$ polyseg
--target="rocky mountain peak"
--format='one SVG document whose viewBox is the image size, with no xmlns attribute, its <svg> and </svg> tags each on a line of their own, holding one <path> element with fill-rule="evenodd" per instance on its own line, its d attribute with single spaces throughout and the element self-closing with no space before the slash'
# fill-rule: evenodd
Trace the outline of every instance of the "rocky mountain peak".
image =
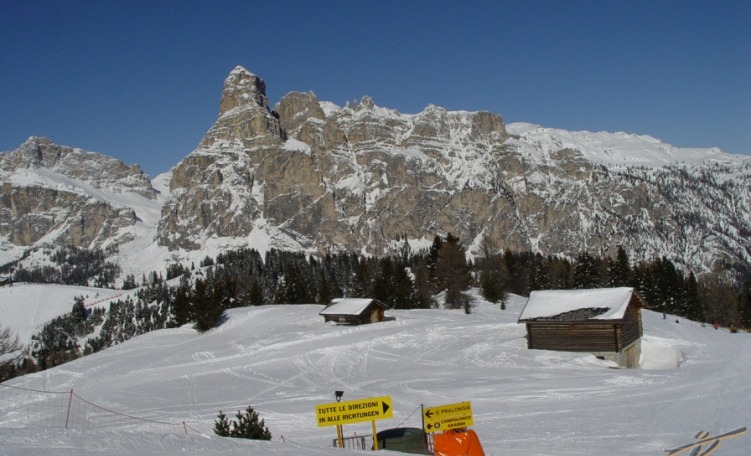
<svg viewBox="0 0 751 456">
<path fill-rule="evenodd" d="M 19 161 L 23 162 L 25 166 L 34 165 L 44 167 L 52 167 L 64 155 L 65 151 L 60 150 L 51 140 L 43 137 L 31 136 L 19 147 Z"/>
<path fill-rule="evenodd" d="M 241 144 L 245 147 L 250 147 L 261 144 L 271 144 L 276 145 L 282 143 L 283 133 L 277 115 L 269 109 L 265 83 L 261 78 L 238 65 L 229 74 L 225 81 L 220 101 L 220 114 L 218 119 L 199 144 L 199 148 L 210 148 L 217 142 L 224 143 Z"/>
<path fill-rule="evenodd" d="M 286 132 L 293 132 L 310 119 L 316 119 L 320 121 L 324 121 L 326 116 L 318 100 L 313 92 L 304 93 L 300 92 L 290 92 L 282 98 L 280 102 L 276 104 L 275 109 L 279 116 L 282 127 Z"/>
<path fill-rule="evenodd" d="M 375 103 L 371 97 L 366 95 L 362 97 L 362 99 L 355 105 L 354 109 L 357 110 L 371 110 L 375 108 Z"/>
<path fill-rule="evenodd" d="M 220 105 L 220 116 L 235 108 L 247 105 L 257 105 L 268 110 L 269 104 L 266 95 L 266 87 L 265 83 L 261 78 L 245 69 L 243 66 L 238 66 L 233 69 L 225 80 Z"/>
</svg>

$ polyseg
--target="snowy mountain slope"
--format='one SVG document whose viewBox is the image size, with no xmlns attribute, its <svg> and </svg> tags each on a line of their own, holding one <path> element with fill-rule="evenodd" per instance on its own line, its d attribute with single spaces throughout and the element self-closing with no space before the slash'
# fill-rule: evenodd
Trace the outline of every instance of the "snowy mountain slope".
<svg viewBox="0 0 751 456">
<path fill-rule="evenodd" d="M 27 252 L 45 245 L 73 245 L 87 248 L 116 249 L 122 244 L 144 238 L 153 238 L 163 200 L 138 165 L 128 166 L 118 160 L 103 155 L 65 146 L 59 146 L 44 138 L 32 137 L 16 151 L 0 154 L 0 179 L 3 183 L 0 189 L 0 262 L 4 264 L 17 259 Z"/>
<path fill-rule="evenodd" d="M 563 149 L 572 149 L 581 151 L 583 157 L 592 162 L 614 165 L 626 165 L 652 167 L 657 167 L 678 164 L 725 163 L 743 164 L 751 161 L 747 156 L 728 154 L 717 148 L 681 148 L 670 145 L 648 135 L 638 135 L 621 132 L 612 133 L 606 132 L 571 131 L 549 128 L 527 123 L 520 122 L 506 125 L 508 133 L 512 136 L 512 141 L 526 148 L 530 156 L 547 156 Z"/>
<path fill-rule="evenodd" d="M 751 358 L 751 334 L 735 334 L 644 311 L 643 369 L 614 369 L 588 354 L 527 350 L 524 327 L 516 323 L 525 300 L 514 298 L 504 312 L 474 296 L 474 314 L 445 310 L 391 311 L 394 321 L 353 328 L 324 325 L 319 305 L 269 306 L 230 310 L 225 324 L 202 335 L 186 328 L 157 331 L 48 371 L 11 380 L 5 384 L 34 389 L 69 391 L 112 410 L 154 420 L 186 423 L 207 436 L 203 438 L 173 434 L 161 438 L 117 428 L 36 432 L 31 422 L 23 430 L 9 429 L 25 417 L 22 405 L 0 408 L 0 454 L 30 455 L 37 451 L 64 455 L 96 450 L 104 454 L 126 454 L 128 450 L 190 454 L 237 454 L 244 449 L 269 454 L 326 454 L 335 435 L 334 428 L 318 428 L 315 421 L 315 405 L 333 401 L 333 391 L 344 390 L 344 400 L 391 395 L 395 418 L 376 422 L 379 430 L 400 425 L 421 427 L 419 405 L 432 406 L 471 400 L 475 426 L 487 454 L 564 455 L 599 454 L 637 455 L 662 454 L 663 450 L 691 443 L 700 430 L 716 435 L 749 425 Z M 229 443 L 210 432 L 219 409 L 231 414 L 251 404 L 272 430 L 273 443 Z M 749 434 L 723 441 L 717 455 L 745 455 L 751 442 Z M 343 426 L 346 435 L 370 433 L 370 423 Z"/>
<path fill-rule="evenodd" d="M 21 185 L 32 185 L 42 182 L 48 182 L 48 185 L 57 186 L 62 190 L 70 189 L 80 193 L 86 193 L 93 197 L 98 196 L 93 189 L 108 193 L 107 200 L 119 194 L 136 193 L 148 199 L 154 199 L 155 195 L 149 184 L 148 179 L 138 165 L 130 166 L 116 159 L 97 153 L 85 151 L 81 149 L 57 145 L 48 139 L 39 137 L 31 137 L 15 151 L 0 155 L 1 162 L 0 175 L 3 179 Z"/>
</svg>

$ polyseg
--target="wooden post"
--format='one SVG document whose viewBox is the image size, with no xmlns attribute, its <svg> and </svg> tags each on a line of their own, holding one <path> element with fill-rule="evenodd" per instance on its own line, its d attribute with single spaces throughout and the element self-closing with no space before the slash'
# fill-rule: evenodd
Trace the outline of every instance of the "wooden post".
<svg viewBox="0 0 751 456">
<path fill-rule="evenodd" d="M 70 392 L 69 400 L 67 410 L 65 429 L 69 428 L 68 427 L 70 415 L 71 406 L 74 392 L 73 393 L 73 389 L 71 389 Z"/>
<path fill-rule="evenodd" d="M 372 420 L 372 428 L 374 443 L 373 449 L 375 451 L 379 450 L 379 447 L 377 435 L 376 424 L 375 420 Z"/>
<path fill-rule="evenodd" d="M 343 437 L 343 429 L 342 425 L 337 425 L 337 436 L 339 448 L 344 448 Z"/>
<path fill-rule="evenodd" d="M 421 412 L 421 417 L 422 427 L 424 434 L 425 435 L 424 440 L 426 447 L 428 447 L 428 434 L 424 432 L 425 428 L 425 419 L 424 404 L 420 404 Z"/>
</svg>

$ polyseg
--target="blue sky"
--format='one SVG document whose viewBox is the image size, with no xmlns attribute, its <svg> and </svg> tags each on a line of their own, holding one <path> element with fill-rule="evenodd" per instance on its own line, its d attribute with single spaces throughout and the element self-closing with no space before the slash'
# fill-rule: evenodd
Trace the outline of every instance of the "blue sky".
<svg viewBox="0 0 751 456">
<path fill-rule="evenodd" d="M 440 0 L 260 1 L 111 1 L 107 0 L 71 1 L 0 0 L 0 150 L 15 150 L 28 136 L 43 136 L 62 144 L 104 153 L 130 164 L 138 162 L 151 177 L 172 167 L 193 150 L 216 119 L 223 80 L 237 64 L 264 78 L 272 106 L 290 91 L 314 91 L 319 99 L 341 104 L 369 95 L 379 105 L 415 114 L 431 103 L 451 110 L 490 111 L 501 115 L 506 122 L 524 121 L 567 130 L 616 131 L 651 135 L 679 147 L 719 147 L 727 152 L 751 154 L 751 2 L 743 0 L 699 1 L 634 0 L 630 1 L 444 1 Z"/>
</svg>

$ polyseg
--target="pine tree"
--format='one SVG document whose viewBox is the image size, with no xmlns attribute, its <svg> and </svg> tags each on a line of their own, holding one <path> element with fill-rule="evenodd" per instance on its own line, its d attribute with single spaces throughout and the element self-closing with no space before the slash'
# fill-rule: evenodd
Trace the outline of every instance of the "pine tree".
<svg viewBox="0 0 751 456">
<path fill-rule="evenodd" d="M 742 316 L 742 323 L 746 329 L 751 328 L 751 275 L 747 271 L 742 290 L 741 302 Z"/>
<path fill-rule="evenodd" d="M 531 258 L 532 265 L 529 269 L 530 273 L 530 277 L 529 281 L 530 285 L 530 291 L 537 290 L 545 290 L 551 288 L 551 279 L 548 270 L 545 266 L 545 260 L 539 252 Z"/>
<path fill-rule="evenodd" d="M 215 421 L 214 430 L 215 434 L 224 437 L 230 437 L 230 423 L 227 417 L 220 410 L 217 420 Z"/>
<path fill-rule="evenodd" d="M 325 267 L 320 267 L 320 279 L 317 302 L 320 304 L 329 304 L 333 298 L 333 296 L 329 284 L 328 274 Z"/>
<path fill-rule="evenodd" d="M 129 290 L 137 288 L 137 285 L 134 274 L 130 274 L 126 276 L 122 285 L 122 289 L 125 290 Z"/>
<path fill-rule="evenodd" d="M 656 287 L 658 291 L 659 302 L 663 304 L 665 310 L 672 313 L 681 314 L 681 310 L 677 304 L 682 294 L 685 290 L 683 275 L 677 271 L 676 266 L 668 259 L 663 257 L 654 263 L 655 271 L 655 276 L 657 280 Z"/>
<path fill-rule="evenodd" d="M 378 262 L 377 274 L 372 283 L 372 294 L 374 298 L 388 305 L 393 308 L 394 304 L 392 298 L 394 292 L 393 285 L 393 278 L 394 274 L 393 270 L 393 266 L 390 258 L 386 257 L 380 259 Z"/>
<path fill-rule="evenodd" d="M 190 319 L 191 307 L 189 293 L 189 285 L 187 281 L 187 276 L 182 276 L 180 285 L 175 290 L 170 309 L 170 313 L 171 321 L 170 325 L 178 327 L 187 323 Z"/>
<path fill-rule="evenodd" d="M 443 239 L 438 235 L 436 235 L 432 244 L 428 252 L 427 261 L 427 267 L 429 272 L 432 279 L 435 280 L 436 274 L 436 268 L 438 261 L 439 252 L 443 245 Z"/>
<path fill-rule="evenodd" d="M 425 257 L 423 256 L 415 261 L 414 271 L 415 281 L 415 288 L 417 304 L 416 308 L 421 308 L 426 309 L 434 307 L 434 301 L 432 297 L 433 296 L 434 286 L 432 282 Z"/>
<path fill-rule="evenodd" d="M 508 274 L 503 281 L 507 286 L 506 292 L 522 295 L 528 295 L 530 291 L 529 280 L 529 269 L 524 258 L 526 254 L 516 254 L 507 249 L 504 253 L 503 258 L 505 269 Z"/>
<path fill-rule="evenodd" d="M 237 420 L 232 420 L 232 428 L 230 432 L 230 437 L 243 438 L 257 440 L 271 440 L 271 433 L 265 425 L 264 419 L 259 421 L 259 417 L 258 413 L 254 411 L 252 407 L 248 406 L 245 411 L 245 413 L 238 411 L 236 415 Z"/>
<path fill-rule="evenodd" d="M 219 323 L 219 318 L 224 310 L 222 305 L 221 292 L 214 282 L 214 287 L 210 287 L 210 278 L 213 282 L 213 275 L 208 273 L 206 281 L 196 279 L 194 292 L 190 298 L 191 308 L 191 316 L 195 321 L 195 329 L 200 332 L 204 332 L 215 327 Z"/>
<path fill-rule="evenodd" d="M 416 289 L 414 282 L 407 272 L 407 263 L 400 257 L 396 262 L 394 267 L 393 284 L 393 307 L 401 309 L 413 309 L 419 307 Z"/>
<path fill-rule="evenodd" d="M 495 303 L 500 302 L 504 296 L 504 291 L 503 278 L 504 274 L 502 269 L 503 263 L 498 255 L 490 258 L 486 258 L 482 260 L 482 269 L 480 273 L 480 285 L 484 298 L 489 301 Z"/>
<path fill-rule="evenodd" d="M 739 325 L 741 322 L 741 299 L 735 291 L 729 279 L 714 271 L 713 273 L 703 276 L 701 280 L 701 298 L 706 307 L 705 312 L 706 318 L 711 322 L 716 322 L 724 326 Z"/>
<path fill-rule="evenodd" d="M 602 284 L 600 277 L 599 259 L 595 259 L 593 256 L 586 252 L 582 252 L 577 257 L 574 269 L 574 288 L 579 289 L 586 289 L 599 288 Z"/>
<path fill-rule="evenodd" d="M 469 286 L 471 282 L 471 276 L 469 267 L 467 263 L 465 250 L 458 238 L 448 233 L 445 243 L 439 247 L 435 275 L 439 288 L 446 291 L 446 306 L 450 308 L 461 308 L 466 302 L 466 298 L 463 293 Z"/>
<path fill-rule="evenodd" d="M 253 276 L 250 281 L 250 287 L 249 294 L 250 304 L 254 306 L 258 306 L 263 304 L 263 289 L 261 286 L 257 277 Z"/>
<path fill-rule="evenodd" d="M 22 355 L 21 353 L 22 345 L 20 344 L 18 336 L 13 333 L 10 329 L 0 326 L 0 383 L 12 377 L 15 372 L 15 364 L 20 360 Z"/>
<path fill-rule="evenodd" d="M 550 257 L 549 256 L 547 262 L 549 271 L 550 283 L 552 289 L 570 289 L 573 281 L 573 275 L 570 262 L 568 260 Z"/>
<path fill-rule="evenodd" d="M 480 287 L 484 298 L 491 302 L 496 303 L 502 300 L 504 295 L 501 266 L 503 264 L 500 256 L 497 252 L 497 248 L 492 240 L 488 235 L 484 235 L 481 241 L 480 248 L 483 256 L 478 261 L 480 281 Z"/>
<path fill-rule="evenodd" d="M 74 298 L 74 303 L 72 308 L 71 315 L 74 323 L 83 323 L 86 318 L 86 314 L 87 314 L 84 302 L 83 296 L 78 296 Z"/>
<path fill-rule="evenodd" d="M 622 246 L 618 246 L 615 259 L 611 259 L 608 264 L 608 286 L 613 287 L 619 287 L 628 286 L 632 283 L 630 261 L 627 253 Z"/>
<path fill-rule="evenodd" d="M 684 307 L 685 316 L 690 319 L 696 321 L 704 321 L 704 313 L 701 304 L 699 288 L 698 283 L 692 271 L 690 272 L 688 280 L 686 281 L 685 300 L 685 309 Z"/>
</svg>

